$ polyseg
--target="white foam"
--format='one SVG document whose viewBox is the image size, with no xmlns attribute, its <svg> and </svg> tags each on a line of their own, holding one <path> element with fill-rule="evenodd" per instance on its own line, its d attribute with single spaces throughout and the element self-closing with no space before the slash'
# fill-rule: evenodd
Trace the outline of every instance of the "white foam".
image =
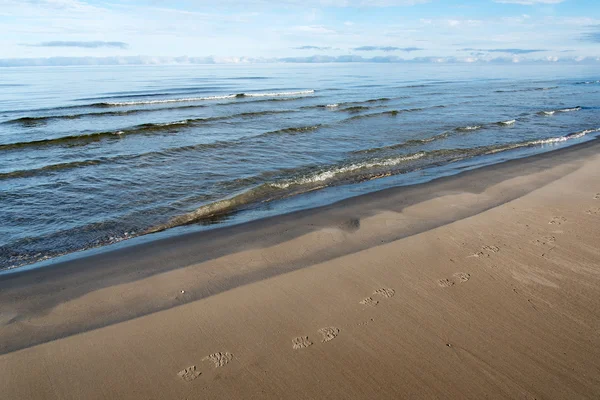
<svg viewBox="0 0 600 400">
<path fill-rule="evenodd" d="M 314 90 L 306 90 L 304 91 L 280 92 L 254 93 L 248 93 L 225 95 L 218 96 L 196 97 L 183 98 L 140 101 L 118 102 L 103 103 L 109 106 L 124 106 L 141 105 L 164 104 L 169 103 L 192 102 L 229 99 L 240 97 L 279 97 L 305 95 L 314 93 Z"/>
<path fill-rule="evenodd" d="M 600 127 L 595 129 L 583 130 L 583 131 L 574 133 L 566 136 L 544 139 L 536 140 L 532 141 L 513 144 L 491 150 L 485 153 L 488 154 L 494 154 L 496 153 L 519 148 L 540 145 L 551 144 L 563 142 L 573 139 L 577 139 L 582 137 L 590 133 L 600 132 Z"/>
<path fill-rule="evenodd" d="M 189 121 L 187 120 L 182 120 L 180 121 L 171 122 L 163 123 L 157 123 L 156 126 L 167 127 L 167 126 L 182 125 L 188 124 Z"/>
<path fill-rule="evenodd" d="M 333 178 L 338 175 L 359 170 L 364 168 L 368 168 L 390 166 L 394 166 L 410 160 L 415 160 L 424 157 L 427 153 L 421 152 L 409 156 L 397 157 L 381 160 L 376 160 L 371 162 L 359 163 L 333 169 L 316 174 L 311 176 L 305 177 L 291 181 L 271 184 L 271 186 L 284 189 L 294 185 L 302 185 L 323 182 Z"/>
<path fill-rule="evenodd" d="M 512 119 L 514 120 L 503 121 L 499 123 L 501 124 L 506 125 L 512 125 L 516 123 L 516 120 Z"/>
<path fill-rule="evenodd" d="M 333 104 L 328 104 L 327 103 L 326 108 L 335 108 L 339 106 L 339 104 L 335 103 Z"/>
<path fill-rule="evenodd" d="M 304 91 L 300 91 L 282 92 L 260 93 L 244 93 L 244 97 L 268 97 L 289 96 L 304 95 L 311 94 L 312 94 L 316 91 L 312 90 L 306 90 Z"/>
<path fill-rule="evenodd" d="M 572 107 L 574 108 L 569 108 L 557 110 L 560 112 L 570 112 L 577 111 L 581 110 L 581 107 Z"/>
</svg>

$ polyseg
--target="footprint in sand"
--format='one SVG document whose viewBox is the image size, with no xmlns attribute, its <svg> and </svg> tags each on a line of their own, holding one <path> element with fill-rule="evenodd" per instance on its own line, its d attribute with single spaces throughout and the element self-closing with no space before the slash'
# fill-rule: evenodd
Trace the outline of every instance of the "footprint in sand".
<svg viewBox="0 0 600 400">
<path fill-rule="evenodd" d="M 594 207 L 596 208 L 592 208 L 586 211 L 586 214 L 591 215 L 600 215 L 600 208 Z"/>
<path fill-rule="evenodd" d="M 367 321 L 361 322 L 356 325 L 359 326 L 365 326 L 369 324 L 374 322 L 375 321 L 374 318 L 371 318 Z"/>
<path fill-rule="evenodd" d="M 460 283 L 464 283 L 470 280 L 471 275 L 467 273 L 462 272 L 458 272 L 453 274 L 454 279 L 442 279 L 438 280 L 438 285 L 445 288 L 454 286 L 456 282 L 454 281 L 458 281 Z"/>
<path fill-rule="evenodd" d="M 233 358 L 233 354 L 226 352 L 217 352 L 219 353 L 214 353 L 210 355 L 203 358 L 202 360 L 208 360 L 212 361 L 215 365 L 216 368 L 221 367 L 229 363 Z"/>
<path fill-rule="evenodd" d="M 549 224 L 554 225 L 561 225 L 561 224 L 566 222 L 567 220 L 566 218 L 561 216 L 556 216 L 558 217 L 553 217 L 549 222 Z"/>
<path fill-rule="evenodd" d="M 293 349 L 297 350 L 311 346 L 313 344 L 308 338 L 308 336 L 300 336 L 302 337 L 297 337 L 293 339 L 292 340 L 293 345 Z"/>
<path fill-rule="evenodd" d="M 490 245 L 485 245 L 487 246 L 483 246 L 481 250 L 475 254 L 473 255 L 476 257 L 489 257 L 493 254 L 494 254 L 500 251 L 500 248 L 496 246 Z"/>
<path fill-rule="evenodd" d="M 372 294 L 381 296 L 385 298 L 390 298 L 394 296 L 395 295 L 395 291 L 394 289 L 386 288 L 382 288 L 377 290 Z"/>
<path fill-rule="evenodd" d="M 539 239 L 536 239 L 533 243 L 537 245 L 551 245 L 556 241 L 556 237 L 554 236 L 545 236 Z"/>
<path fill-rule="evenodd" d="M 438 281 L 438 285 L 441 287 L 450 287 L 455 285 L 456 284 L 452 281 L 448 279 L 441 279 L 439 280 Z"/>
<path fill-rule="evenodd" d="M 458 272 L 452 275 L 459 280 L 460 284 L 461 283 L 467 282 L 470 278 L 470 274 L 462 272 Z"/>
<path fill-rule="evenodd" d="M 335 327 L 326 327 L 318 330 L 318 331 L 322 336 L 322 343 L 325 343 L 330 341 L 334 339 L 339 335 L 340 329 Z"/>
<path fill-rule="evenodd" d="M 191 366 L 177 373 L 179 377 L 186 382 L 190 382 L 194 380 L 199 376 L 201 375 L 201 372 L 197 371 L 196 366 Z"/>
<path fill-rule="evenodd" d="M 386 288 L 382 288 L 373 292 L 372 296 L 376 296 L 374 295 L 380 296 L 387 299 L 392 297 L 396 294 L 394 289 Z M 379 302 L 378 300 L 373 299 L 373 297 L 367 297 L 359 302 L 360 304 L 370 306 L 375 306 L 380 303 Z"/>
<path fill-rule="evenodd" d="M 600 193 L 598 193 L 594 196 L 594 200 L 595 198 L 596 200 L 600 199 Z"/>
<path fill-rule="evenodd" d="M 358 302 L 362 305 L 371 306 L 371 307 L 375 306 L 380 302 L 376 300 L 375 301 L 372 297 L 368 297 Z"/>
</svg>

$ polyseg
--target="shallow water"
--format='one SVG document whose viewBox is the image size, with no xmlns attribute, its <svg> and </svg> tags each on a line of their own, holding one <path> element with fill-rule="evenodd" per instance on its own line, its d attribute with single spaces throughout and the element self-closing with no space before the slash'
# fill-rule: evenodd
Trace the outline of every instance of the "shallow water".
<svg viewBox="0 0 600 400">
<path fill-rule="evenodd" d="M 12 268 L 52 257 L 181 226 L 199 229 L 326 203 L 361 192 L 430 179 L 467 168 L 550 150 L 596 137 L 600 123 L 600 84 L 598 73 L 586 66 L 509 66 L 334 64 L 330 65 L 287 65 L 25 68 L 0 68 L 0 269 Z"/>
</svg>

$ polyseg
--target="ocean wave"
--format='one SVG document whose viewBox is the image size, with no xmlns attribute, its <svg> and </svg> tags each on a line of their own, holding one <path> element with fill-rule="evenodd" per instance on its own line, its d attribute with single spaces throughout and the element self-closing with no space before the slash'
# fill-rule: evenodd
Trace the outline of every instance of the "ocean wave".
<svg viewBox="0 0 600 400">
<path fill-rule="evenodd" d="M 582 137 L 593 132 L 600 132 L 600 128 L 581 131 L 558 137 L 521 142 L 471 148 L 444 149 L 428 151 L 422 151 L 411 154 L 364 160 L 345 165 L 334 165 L 324 166 L 318 170 L 307 173 L 300 170 L 295 173 L 296 177 L 261 184 L 231 197 L 204 205 L 191 212 L 173 218 L 167 222 L 147 229 L 144 234 L 156 232 L 182 225 L 192 224 L 206 219 L 236 211 L 257 204 L 277 200 L 329 186 L 381 178 L 411 170 L 410 163 L 428 159 L 432 165 L 441 162 L 451 162 L 470 157 L 489 155 L 521 148 L 530 147 L 561 142 Z M 413 169 L 420 165 L 412 164 Z"/>
<path fill-rule="evenodd" d="M 144 101 L 109 102 L 103 102 L 90 105 L 90 107 L 119 107 L 124 106 L 147 105 L 172 103 L 193 102 L 242 98 L 247 98 L 274 97 L 308 95 L 316 92 L 313 90 L 305 90 L 303 91 L 277 92 L 259 93 L 243 93 L 223 95 L 200 97 L 195 97 L 171 99 L 150 100 Z"/>
<path fill-rule="evenodd" d="M 372 109 L 372 107 L 364 106 L 350 106 L 352 107 L 348 107 L 340 109 L 339 110 L 339 111 L 344 112 L 354 113 L 364 111 L 368 111 L 366 110 Z"/>
<path fill-rule="evenodd" d="M 552 90 L 558 88 L 558 86 L 553 86 L 551 87 L 538 87 L 530 88 L 516 89 L 512 89 L 496 90 L 493 92 L 498 93 L 509 93 L 524 92 L 539 91 L 543 91 Z"/>
<path fill-rule="evenodd" d="M 316 174 L 286 181 L 261 184 L 242 193 L 231 197 L 204 205 L 193 211 L 173 218 L 166 223 L 147 229 L 144 234 L 154 233 L 178 226 L 186 225 L 233 211 L 252 204 L 267 202 L 302 193 L 315 189 L 315 186 L 321 186 L 325 182 L 339 175 L 351 173 L 358 170 L 379 167 L 392 166 L 423 157 L 426 153 L 417 153 L 412 155 L 356 164 L 325 170 Z M 289 190 L 296 186 L 304 187 L 299 190 Z"/>
<path fill-rule="evenodd" d="M 517 122 L 516 121 L 515 119 L 511 119 L 513 120 L 501 121 L 497 122 L 497 124 L 503 126 L 508 126 L 513 125 Z"/>
<path fill-rule="evenodd" d="M 448 131 L 428 138 L 420 139 L 414 139 L 399 143 L 391 145 L 359 150 L 353 151 L 352 154 L 366 154 L 393 150 L 397 150 L 403 148 L 412 147 L 433 142 L 439 140 L 446 139 L 449 135 Z"/>
<path fill-rule="evenodd" d="M 548 138 L 522 142 L 511 144 L 504 145 L 490 146 L 489 150 L 485 151 L 484 154 L 492 154 L 496 153 L 520 148 L 531 147 L 547 144 L 551 144 L 556 143 L 565 142 L 569 140 L 581 138 L 591 133 L 600 132 L 600 128 L 595 128 L 572 133 L 568 134 L 564 136 Z"/>
<path fill-rule="evenodd" d="M 538 112 L 538 115 L 543 115 L 548 116 L 553 115 L 557 113 L 562 113 L 578 111 L 582 109 L 582 107 L 578 106 L 576 107 L 561 109 L 554 110 L 542 111 Z"/>
<path fill-rule="evenodd" d="M 168 148 L 167 149 L 136 154 L 110 156 L 87 160 L 79 160 L 63 163 L 52 164 L 37 168 L 0 173 L 0 180 L 36 176 L 59 171 L 94 165 L 127 162 L 132 160 L 141 159 L 147 160 L 151 156 L 162 157 L 176 156 L 182 153 L 189 152 L 211 151 L 218 149 L 233 147 L 264 136 L 292 134 L 314 131 L 324 126 L 322 125 L 309 126 L 286 128 L 275 131 L 271 131 L 255 135 L 245 136 L 234 140 L 195 144 L 191 145 Z M 127 133 L 123 131 L 117 131 L 110 134 L 117 137 Z"/>
<path fill-rule="evenodd" d="M 586 81 L 578 82 L 575 84 L 600 84 L 600 80 L 595 80 L 597 81 Z"/>
<path fill-rule="evenodd" d="M 480 125 L 474 125 L 470 126 L 467 126 L 455 128 L 454 130 L 458 132 L 471 131 L 473 131 L 481 129 L 484 126 Z"/>
<path fill-rule="evenodd" d="M 115 131 L 111 132 L 100 132 L 88 134 L 65 136 L 56 138 L 36 140 L 35 141 L 19 142 L 4 144 L 0 144 L 0 150 L 11 150 L 28 147 L 38 147 L 69 144 L 75 145 L 77 143 L 88 143 L 102 140 L 102 139 L 110 137 L 117 137 L 125 133 L 123 131 Z"/>
<path fill-rule="evenodd" d="M 411 108 L 409 109 L 390 110 L 377 113 L 373 113 L 357 115 L 349 118 L 348 120 L 354 120 L 368 118 L 387 116 L 396 116 L 403 113 L 417 112 L 429 109 L 442 108 L 447 107 L 443 105 L 437 105 L 439 106 Z"/>
<path fill-rule="evenodd" d="M 392 100 L 392 98 L 383 97 L 385 98 L 380 98 L 370 99 L 361 101 L 357 101 L 334 103 L 304 106 L 300 108 L 304 109 L 325 108 L 330 109 L 342 107 L 348 108 L 353 107 L 357 107 L 366 105 L 370 105 L 374 103 L 383 102 L 387 102 Z M 397 97 L 396 99 L 401 99 L 405 97 Z"/>
<path fill-rule="evenodd" d="M 70 120 L 88 118 L 96 118 L 118 116 L 123 116 L 152 113 L 163 111 L 181 111 L 190 109 L 205 108 L 208 106 L 204 104 L 195 104 L 193 105 L 187 105 L 170 107 L 148 108 L 143 108 L 115 111 L 87 112 L 82 113 L 68 114 L 48 115 L 29 117 L 22 117 L 2 122 L 2 124 L 13 124 L 20 125 L 24 127 L 34 127 L 44 125 L 49 121 L 58 120 Z M 291 101 L 306 98 L 304 97 L 292 97 L 290 98 L 279 98 L 252 100 L 251 103 L 256 103 L 276 101 Z M 234 104 L 239 104 L 239 102 L 226 102 L 213 104 L 210 106 L 228 106 Z M 255 115 L 267 114 L 271 111 L 259 111 Z"/>
<path fill-rule="evenodd" d="M 418 153 L 406 156 L 400 156 L 384 159 L 377 159 L 372 161 L 362 162 L 340 167 L 330 169 L 311 175 L 302 177 L 288 181 L 277 183 L 271 183 L 270 186 L 282 189 L 288 188 L 292 186 L 321 183 L 331 179 L 339 175 L 351 173 L 361 170 L 379 167 L 385 167 L 396 166 L 405 162 L 419 159 L 423 157 L 428 153 L 424 152 L 418 152 Z"/>
<path fill-rule="evenodd" d="M 0 144 L 0 150 L 10 150 L 27 147 L 37 147 L 57 145 L 80 145 L 98 141 L 103 139 L 119 137 L 126 135 L 155 133 L 164 131 L 169 132 L 174 128 L 189 127 L 200 125 L 204 123 L 241 118 L 249 118 L 267 115 L 296 112 L 293 110 L 270 110 L 268 111 L 248 112 L 223 116 L 189 119 L 160 123 L 148 123 L 113 131 L 99 132 L 87 134 L 66 136 L 54 138 L 31 141 Z"/>
<path fill-rule="evenodd" d="M 308 132 L 314 131 L 320 129 L 325 125 L 319 124 L 316 125 L 307 126 L 293 127 L 285 128 L 264 133 L 257 136 L 266 136 L 286 134 L 292 134 Z"/>
<path fill-rule="evenodd" d="M 30 117 L 21 117 L 3 122 L 3 124 L 16 124 L 25 127 L 32 127 L 46 124 L 48 121 L 57 120 L 68 120 L 88 118 L 96 118 L 116 116 L 125 116 L 137 114 L 150 113 L 168 110 L 168 111 L 201 108 L 208 107 L 205 105 L 184 105 L 186 106 L 172 107 L 166 107 L 147 109 L 137 109 L 114 111 L 109 111 L 85 113 L 68 114 L 50 115 Z"/>
<path fill-rule="evenodd" d="M 93 160 L 78 161 L 62 163 L 53 164 L 38 168 L 23 170 L 18 170 L 4 173 L 0 173 L 0 180 L 15 178 L 21 178 L 41 175 L 45 173 L 49 173 L 74 168 L 100 164 L 104 161 L 100 159 L 91 159 Z"/>
</svg>

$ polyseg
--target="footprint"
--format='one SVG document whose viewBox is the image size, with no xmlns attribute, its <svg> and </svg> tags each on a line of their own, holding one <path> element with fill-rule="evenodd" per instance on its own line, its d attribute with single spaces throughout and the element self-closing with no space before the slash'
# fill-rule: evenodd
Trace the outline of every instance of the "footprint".
<svg viewBox="0 0 600 400">
<path fill-rule="evenodd" d="M 462 272 L 458 272 L 452 275 L 457 278 L 461 284 L 462 283 L 467 282 L 470 278 L 470 274 Z"/>
<path fill-rule="evenodd" d="M 491 255 L 500 251 L 500 248 L 496 246 L 491 245 L 487 245 L 482 247 L 481 251 L 480 251 L 474 255 L 477 257 L 483 257 L 485 256 L 490 257 Z"/>
<path fill-rule="evenodd" d="M 598 193 L 594 196 L 594 200 L 595 198 L 596 200 L 600 199 L 600 193 Z"/>
<path fill-rule="evenodd" d="M 564 217 L 560 216 L 556 217 L 553 217 L 549 222 L 549 224 L 556 225 L 561 225 L 561 224 L 566 222 L 568 220 Z"/>
<path fill-rule="evenodd" d="M 539 245 L 549 245 L 553 244 L 556 240 L 556 237 L 554 236 L 545 236 L 543 237 L 535 240 L 534 243 L 534 244 Z"/>
<path fill-rule="evenodd" d="M 194 380 L 199 376 L 201 375 L 201 372 L 197 371 L 196 366 L 191 366 L 187 368 L 186 368 L 178 373 L 178 376 L 186 382 L 190 382 Z"/>
<path fill-rule="evenodd" d="M 379 295 L 385 298 L 390 298 L 394 296 L 395 294 L 395 290 L 393 289 L 386 288 L 382 288 L 377 290 L 372 294 L 377 295 Z"/>
<path fill-rule="evenodd" d="M 308 336 L 300 336 L 302 337 L 297 337 L 293 339 L 292 340 L 293 345 L 293 349 L 297 350 L 311 346 L 313 344 L 308 338 Z"/>
<path fill-rule="evenodd" d="M 369 324 L 373 322 L 374 322 L 374 318 L 371 318 L 367 321 L 361 322 L 356 325 L 359 326 L 364 326 Z"/>
<path fill-rule="evenodd" d="M 229 363 L 233 358 L 233 354 L 226 352 L 218 352 L 205 357 L 201 360 L 208 360 L 212 361 L 215 365 L 216 368 L 221 367 Z"/>
<path fill-rule="evenodd" d="M 591 215 L 600 215 L 600 208 L 594 207 L 596 208 L 591 208 L 591 209 L 586 211 L 586 214 Z"/>
<path fill-rule="evenodd" d="M 456 284 L 452 281 L 448 279 L 441 279 L 439 280 L 438 281 L 438 285 L 442 287 L 450 287 L 455 285 Z"/>
<path fill-rule="evenodd" d="M 322 343 L 328 342 L 334 339 L 339 335 L 340 329 L 335 327 L 326 327 L 318 330 L 318 332 L 323 336 L 322 340 Z"/>
<path fill-rule="evenodd" d="M 376 306 L 379 302 L 380 301 L 374 300 L 371 296 L 360 301 L 360 304 L 370 306 Z"/>
</svg>

